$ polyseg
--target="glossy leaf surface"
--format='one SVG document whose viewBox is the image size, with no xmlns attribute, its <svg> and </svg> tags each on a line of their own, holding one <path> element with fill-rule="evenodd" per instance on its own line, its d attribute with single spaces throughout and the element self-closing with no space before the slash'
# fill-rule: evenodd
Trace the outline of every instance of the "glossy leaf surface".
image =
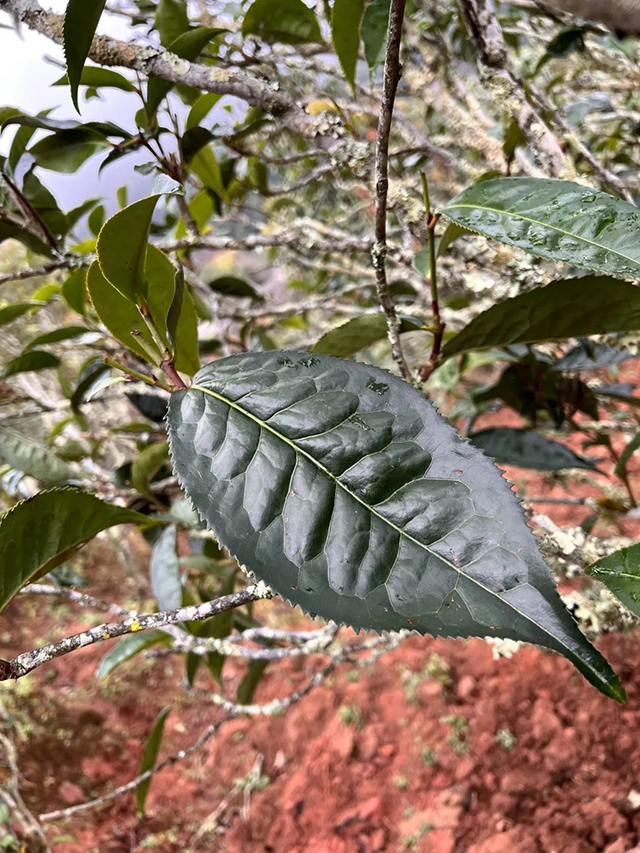
<svg viewBox="0 0 640 853">
<path fill-rule="evenodd" d="M 587 574 L 604 583 L 617 598 L 637 616 L 640 616 L 640 542 L 627 548 L 623 548 L 597 561 L 587 568 Z"/>
<path fill-rule="evenodd" d="M 64 560 L 80 546 L 106 528 L 123 523 L 149 524 L 149 520 L 143 515 L 125 508 L 105 503 L 93 495 L 73 489 L 53 489 L 42 492 L 18 504 L 0 518 L 0 610 L 4 609 L 8 603 L 26 583 L 45 574 Z"/>
<path fill-rule="evenodd" d="M 171 395 L 168 419 L 171 453 L 178 477 L 193 503 L 223 545 L 256 576 L 308 612 L 358 628 L 381 630 L 411 629 L 440 636 L 499 636 L 541 644 L 566 656 L 599 690 L 621 701 L 624 693 L 610 666 L 585 639 L 561 601 L 513 493 L 492 462 L 456 433 L 417 390 L 377 367 L 322 356 L 275 352 L 232 356 L 209 365 L 197 373 L 192 388 Z"/>
<path fill-rule="evenodd" d="M 444 211 L 449 218 L 472 231 L 520 248 L 533 255 L 566 263 L 580 268 L 604 272 L 615 276 L 640 278 L 640 211 L 634 206 L 607 194 L 569 181 L 517 177 L 513 178 L 497 178 L 479 183 L 463 191 L 447 205 Z"/>
<path fill-rule="evenodd" d="M 506 427 L 490 428 L 473 433 L 469 437 L 473 444 L 501 463 L 535 470 L 556 471 L 572 468 L 581 468 L 591 470 L 598 470 L 593 463 L 575 454 L 570 448 L 563 444 L 540 435 L 532 430 Z"/>
<path fill-rule="evenodd" d="M 579 279 L 560 280 L 496 304 L 475 318 L 460 332 L 445 344 L 442 352 L 445 357 L 468 351 L 515 344 L 559 340 L 590 335 L 640 330 L 640 287 L 630 283 L 604 277 L 587 276 Z"/>
</svg>

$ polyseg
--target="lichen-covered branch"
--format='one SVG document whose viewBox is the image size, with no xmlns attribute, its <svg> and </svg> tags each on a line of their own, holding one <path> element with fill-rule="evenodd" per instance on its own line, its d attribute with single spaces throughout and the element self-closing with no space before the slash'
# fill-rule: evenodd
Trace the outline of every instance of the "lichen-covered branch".
<svg viewBox="0 0 640 853">
<path fill-rule="evenodd" d="M 400 325 L 389 288 L 386 273 L 387 235 L 387 213 L 389 142 L 396 94 L 400 73 L 400 47 L 405 6 L 405 0 L 392 0 L 390 12 L 389 27 L 384 69 L 384 83 L 377 130 L 375 168 L 375 243 L 371 251 L 373 264 L 376 274 L 376 282 L 378 297 L 387 321 L 389 339 L 393 358 L 403 378 L 409 379 L 410 371 L 405 360 L 400 340 Z"/>
</svg>

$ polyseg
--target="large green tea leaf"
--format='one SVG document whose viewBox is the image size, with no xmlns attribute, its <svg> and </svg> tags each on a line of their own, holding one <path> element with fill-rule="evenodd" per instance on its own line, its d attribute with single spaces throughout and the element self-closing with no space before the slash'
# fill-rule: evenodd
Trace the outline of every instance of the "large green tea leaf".
<svg viewBox="0 0 640 853">
<path fill-rule="evenodd" d="M 522 343 L 534 343 L 600 334 L 640 330 L 640 286 L 606 277 L 587 276 L 583 278 L 554 281 L 546 286 L 500 302 L 476 317 L 460 332 L 445 344 L 442 352 L 445 357 L 468 351 Z"/>
<path fill-rule="evenodd" d="M 513 178 L 497 178 L 479 183 L 463 191 L 447 205 L 444 212 L 450 219 L 471 230 L 524 250 L 533 255 L 567 263 L 577 267 L 605 272 L 615 276 L 640 278 L 640 211 L 634 206 L 609 195 L 569 181 L 517 177 Z"/>
<path fill-rule="evenodd" d="M 177 474 L 193 504 L 220 540 L 250 571 L 305 611 L 358 628 L 385 630 L 411 629 L 440 636 L 497 636 L 540 644 L 567 656 L 588 680 L 608 695 L 622 701 L 624 692 L 609 665 L 583 636 L 562 603 L 512 491 L 492 462 L 456 433 L 417 390 L 381 369 L 325 356 L 274 352 L 232 356 L 208 365 L 196 375 L 193 387 L 171 395 L 168 418 L 171 452 Z"/>
<path fill-rule="evenodd" d="M 149 524 L 149 520 L 146 516 L 125 508 L 105 503 L 93 495 L 73 489 L 54 489 L 37 494 L 17 505 L 0 518 L 0 612 L 26 583 L 48 572 L 70 556 L 80 546 L 105 529 L 118 524 L 126 523 Z"/>
<path fill-rule="evenodd" d="M 588 574 L 605 584 L 616 597 L 637 616 L 640 616 L 640 542 L 627 548 L 623 548 L 597 561 L 586 569 Z"/>
</svg>

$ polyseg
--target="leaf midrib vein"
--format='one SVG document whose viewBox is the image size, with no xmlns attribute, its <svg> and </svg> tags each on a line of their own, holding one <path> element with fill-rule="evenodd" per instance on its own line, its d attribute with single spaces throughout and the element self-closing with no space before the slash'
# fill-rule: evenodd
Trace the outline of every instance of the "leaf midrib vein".
<svg viewBox="0 0 640 853">
<path fill-rule="evenodd" d="M 449 207 L 444 211 L 464 208 L 467 209 L 478 209 L 497 213 L 502 216 L 518 219 L 529 223 L 538 225 L 546 229 L 560 233 L 564 235 L 583 242 L 609 253 L 617 255 L 633 264 L 637 267 L 640 267 L 640 262 L 636 259 L 626 255 L 619 251 L 613 248 L 605 246 L 587 238 L 553 225 L 535 219 L 516 212 L 511 212 L 488 206 L 477 204 L 464 204 L 458 203 Z"/>
<path fill-rule="evenodd" d="M 189 390 L 197 390 L 209 395 L 243 414 L 262 428 L 266 429 L 282 441 L 291 446 L 295 453 L 305 457 L 313 464 L 321 470 L 350 496 L 382 521 L 404 537 L 432 555 L 454 570 L 458 577 L 462 575 L 483 590 L 533 624 L 537 629 L 542 631 L 567 648 L 573 654 L 579 657 L 577 653 L 563 641 L 507 600 L 455 565 L 385 517 L 355 494 L 330 471 L 310 454 L 301 448 L 293 441 L 239 405 L 214 391 L 194 383 Z M 599 677 L 597 670 L 592 668 L 590 663 L 583 659 L 583 663 L 587 665 Z M 457 586 L 457 581 L 454 590 Z"/>
</svg>

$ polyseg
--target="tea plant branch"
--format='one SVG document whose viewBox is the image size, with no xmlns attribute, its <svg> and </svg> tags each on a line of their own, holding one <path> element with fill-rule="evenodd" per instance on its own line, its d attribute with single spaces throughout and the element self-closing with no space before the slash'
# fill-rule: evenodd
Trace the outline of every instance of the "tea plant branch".
<svg viewBox="0 0 640 853">
<path fill-rule="evenodd" d="M 410 379 L 410 371 L 405 360 L 400 340 L 400 325 L 388 284 L 386 270 L 387 240 L 387 211 L 389 144 L 395 98 L 400 75 L 400 47 L 405 6 L 405 0 L 392 0 L 390 10 L 389 27 L 384 69 L 382 102 L 380 108 L 377 131 L 375 163 L 375 242 L 371 251 L 373 264 L 376 274 L 376 285 L 379 300 L 387 321 L 388 333 L 393 358 L 403 378 Z"/>
<path fill-rule="evenodd" d="M 272 593 L 268 587 L 261 582 L 250 586 L 245 589 L 211 601 L 167 611 L 149 614 L 136 614 L 118 622 L 105 623 L 34 650 L 22 654 L 10 661 L 0 661 L 0 681 L 20 678 L 44 664 L 78 649 L 99 642 L 142 631 L 157 629 L 182 622 L 201 621 L 218 614 L 244 605 L 250 602 L 271 597 Z"/>
<path fill-rule="evenodd" d="M 427 229 L 430 265 L 429 269 L 433 330 L 433 342 L 429 361 L 421 367 L 420 378 L 425 383 L 438 365 L 445 326 L 440 313 L 437 278 L 437 263 L 435 239 L 435 227 L 439 218 L 432 212 L 426 175 L 421 173 Z"/>
<path fill-rule="evenodd" d="M 522 83 L 508 68 L 506 46 L 501 26 L 493 10 L 491 0 L 459 0 L 460 9 L 468 32 L 477 49 L 482 79 L 495 97 L 497 103 L 501 104 L 516 123 L 526 138 L 539 164 L 549 176 L 570 178 L 574 175 L 565 161 L 559 143 L 543 119 L 529 103 Z"/>
<path fill-rule="evenodd" d="M 46 276 L 55 271 L 66 269 L 72 269 L 82 267 L 87 261 L 81 256 L 76 255 L 47 263 L 40 267 L 23 269 L 18 271 L 0 274 L 0 286 L 8 283 L 27 280 L 34 277 Z"/>
<path fill-rule="evenodd" d="M 153 46 L 139 46 L 132 42 L 124 42 L 107 36 L 95 35 L 89 53 L 89 58 L 99 65 L 123 67 L 138 71 L 150 77 L 208 92 L 234 96 L 274 116 L 289 129 L 307 138 L 314 139 L 319 147 L 333 150 L 341 145 L 342 123 L 336 116 L 332 116 L 333 132 L 329 133 L 326 118 L 320 122 L 310 115 L 280 86 L 275 86 L 244 72 L 208 66 L 184 60 L 166 50 Z M 62 43 L 63 16 L 44 9 L 36 0 L 0 0 L 0 9 L 12 14 L 29 27 L 57 43 Z"/>
<path fill-rule="evenodd" d="M 133 378 L 141 381 L 153 387 L 158 387 L 168 392 L 172 391 L 170 387 L 155 377 L 143 373 L 125 365 L 109 357 L 105 357 L 104 362 L 107 366 L 120 371 Z"/>
</svg>

